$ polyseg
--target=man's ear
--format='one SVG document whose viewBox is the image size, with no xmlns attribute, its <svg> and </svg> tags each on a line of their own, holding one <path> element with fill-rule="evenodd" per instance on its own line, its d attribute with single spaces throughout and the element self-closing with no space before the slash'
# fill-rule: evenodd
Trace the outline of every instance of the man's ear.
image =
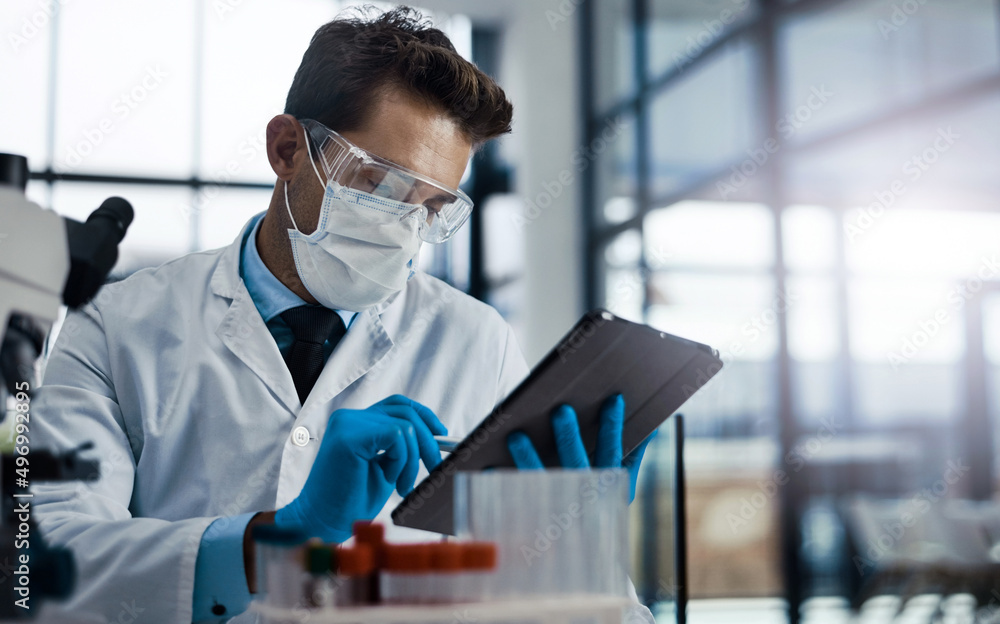
<svg viewBox="0 0 1000 624">
<path fill-rule="evenodd" d="M 295 168 L 295 156 L 296 152 L 305 150 L 304 143 L 305 139 L 304 130 L 301 125 L 292 115 L 282 114 L 272 118 L 266 128 L 266 144 L 268 160 L 278 178 L 287 182 L 292 179 Z"/>
</svg>

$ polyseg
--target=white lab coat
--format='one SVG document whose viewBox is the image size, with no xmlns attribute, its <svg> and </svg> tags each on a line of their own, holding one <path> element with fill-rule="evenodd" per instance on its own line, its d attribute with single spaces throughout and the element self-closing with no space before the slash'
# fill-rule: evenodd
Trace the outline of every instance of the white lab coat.
<svg viewBox="0 0 1000 624">
<path fill-rule="evenodd" d="M 35 486 L 34 516 L 47 540 L 73 549 L 79 569 L 77 589 L 66 608 L 75 613 L 93 612 L 109 621 L 190 622 L 196 558 L 203 530 L 216 518 L 283 507 L 300 492 L 314 460 L 330 413 L 339 408 L 363 408 L 398 392 L 431 407 L 454 436 L 467 434 L 529 371 L 510 328 L 494 309 L 421 272 L 393 300 L 359 315 L 327 363 L 305 405 L 300 405 L 289 371 L 238 273 L 240 244 L 246 228 L 235 243 L 223 249 L 191 254 L 105 287 L 92 304 L 68 316 L 46 366 L 44 382 L 33 401 L 33 447 L 70 448 L 89 440 L 101 462 L 100 481 Z M 292 430 L 306 426 L 312 439 L 303 447 L 292 442 Z M 389 513 L 401 499 L 394 494 L 378 517 L 390 528 Z"/>
<path fill-rule="evenodd" d="M 290 373 L 237 271 L 244 231 L 227 248 L 191 254 L 103 288 L 93 302 L 66 319 L 46 366 L 43 383 L 33 400 L 32 446 L 69 449 L 90 440 L 101 463 L 99 481 L 34 486 L 34 516 L 49 542 L 72 548 L 78 566 L 77 591 L 57 612 L 112 622 L 190 622 L 197 552 L 204 530 L 217 518 L 282 507 L 298 495 L 314 461 L 329 415 L 338 408 L 364 408 L 392 394 L 403 394 L 432 408 L 453 435 L 465 436 L 529 371 L 511 330 L 494 309 L 421 272 L 391 301 L 359 314 L 325 366 L 305 405 L 300 405 Z M 378 516 L 392 541 L 434 535 L 393 526 L 389 514 L 401 500 L 395 492 Z M 653 622 L 649 611 L 638 604 L 626 614 L 628 622 Z M 292 431 L 305 426 L 311 438 L 304 447 L 294 444 Z M 234 622 L 254 622 L 253 614 L 242 614 Z"/>
</svg>

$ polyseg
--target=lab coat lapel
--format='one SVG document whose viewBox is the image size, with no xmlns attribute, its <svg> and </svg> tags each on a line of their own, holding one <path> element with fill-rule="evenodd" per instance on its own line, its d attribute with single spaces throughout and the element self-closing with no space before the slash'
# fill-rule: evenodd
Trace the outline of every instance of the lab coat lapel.
<svg viewBox="0 0 1000 624">
<path fill-rule="evenodd" d="M 393 342 L 383 326 L 380 317 L 381 306 L 359 313 L 349 330 L 328 359 L 313 390 L 307 398 L 305 408 L 314 404 L 325 404 L 361 377 L 379 363 L 393 347 Z"/>
<path fill-rule="evenodd" d="M 274 339 L 259 314 L 248 293 L 244 287 L 242 295 L 233 300 L 228 312 L 217 330 L 217 334 L 224 344 L 260 378 L 293 415 L 297 412 L 300 406 L 293 380 Z"/>
<path fill-rule="evenodd" d="M 217 295 L 231 300 L 228 311 L 216 330 L 216 334 L 231 351 L 266 384 L 269 389 L 293 415 L 299 411 L 300 404 L 291 375 L 286 366 L 275 341 L 255 306 L 239 274 L 239 258 L 241 245 L 249 227 L 254 223 L 253 218 L 237 238 L 222 255 L 211 280 L 212 291 Z"/>
</svg>

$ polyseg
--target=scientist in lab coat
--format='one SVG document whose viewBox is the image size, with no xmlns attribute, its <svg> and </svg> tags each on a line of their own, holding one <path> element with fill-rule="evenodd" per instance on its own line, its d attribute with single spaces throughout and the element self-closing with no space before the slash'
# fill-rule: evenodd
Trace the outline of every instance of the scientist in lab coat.
<svg viewBox="0 0 1000 624">
<path fill-rule="evenodd" d="M 299 528 L 328 541 L 346 540 L 353 520 L 376 518 L 390 525 L 389 512 L 440 457 L 433 434 L 465 435 L 529 372 L 510 328 L 492 308 L 415 269 L 421 244 L 446 241 L 466 220 L 473 205 L 458 187 L 474 148 L 510 130 L 512 106 L 497 83 L 458 55 L 445 35 L 405 7 L 378 15 L 335 20 L 317 30 L 294 78 L 283 113 L 267 123 L 267 155 L 277 178 L 267 211 L 251 219 L 229 247 L 187 255 L 105 287 L 93 303 L 69 315 L 57 340 L 33 404 L 36 445 L 69 448 L 90 440 L 102 464 L 99 481 L 42 485 L 35 489 L 34 516 L 49 541 L 72 548 L 78 565 L 77 589 L 63 610 L 119 622 L 124 609 L 134 621 L 186 622 L 235 617 L 242 622 L 254 583 L 251 527 L 261 522 Z M 531 465 L 532 448 L 518 448 L 519 464 Z"/>
</svg>

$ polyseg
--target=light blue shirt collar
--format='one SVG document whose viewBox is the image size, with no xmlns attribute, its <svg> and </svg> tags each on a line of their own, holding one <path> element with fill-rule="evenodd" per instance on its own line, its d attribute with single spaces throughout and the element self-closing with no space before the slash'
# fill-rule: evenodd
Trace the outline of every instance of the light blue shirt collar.
<svg viewBox="0 0 1000 624">
<path fill-rule="evenodd" d="M 252 218 L 252 227 L 242 244 L 240 273 L 255 306 L 266 324 L 288 309 L 308 304 L 274 276 L 264 263 L 259 254 L 256 243 L 258 232 L 265 212 Z M 336 310 L 343 320 L 345 327 L 349 327 L 357 313 L 349 311 Z"/>
</svg>

